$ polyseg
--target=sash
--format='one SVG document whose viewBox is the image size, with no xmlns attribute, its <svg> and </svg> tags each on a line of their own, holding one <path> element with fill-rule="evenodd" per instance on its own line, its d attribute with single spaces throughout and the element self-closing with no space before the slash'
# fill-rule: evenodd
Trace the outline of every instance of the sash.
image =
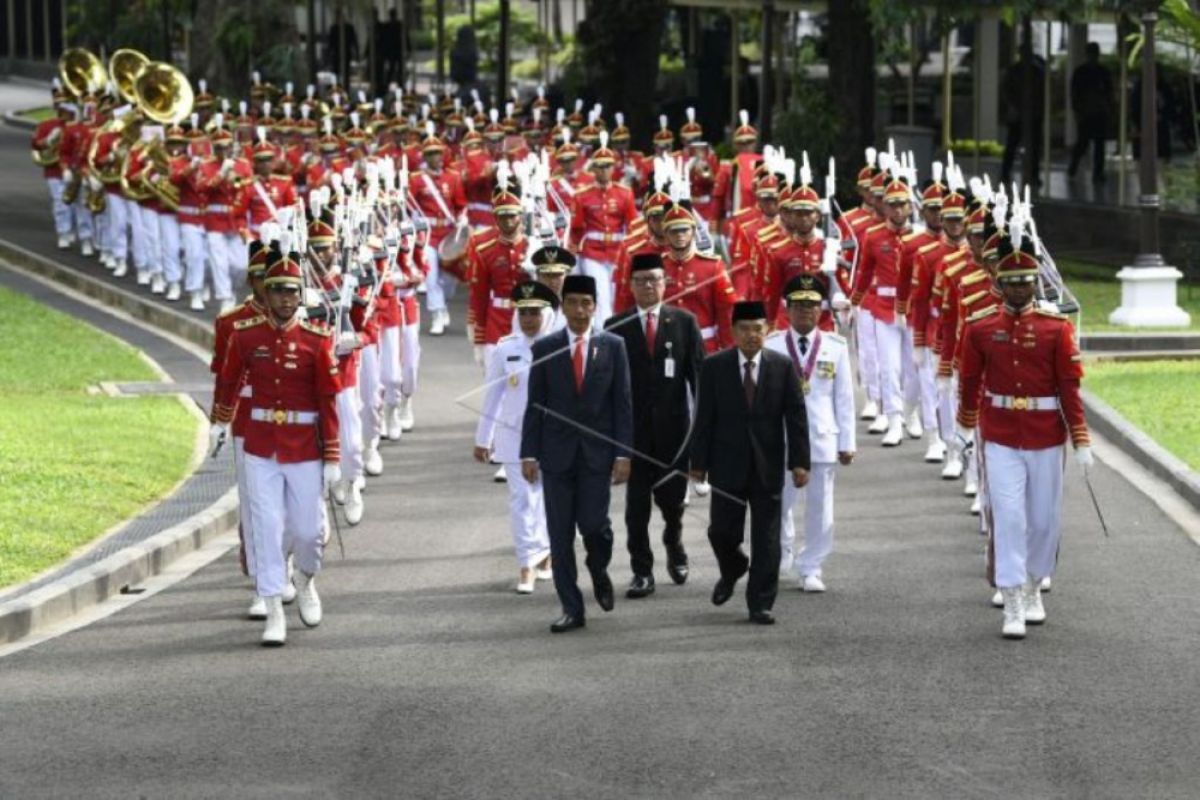
<svg viewBox="0 0 1200 800">
<path fill-rule="evenodd" d="M 269 193 L 264 190 L 262 182 L 256 180 L 252 183 L 259 197 L 266 206 L 270 214 L 271 221 L 278 221 L 278 212 L 277 208 L 271 199 Z"/>
<path fill-rule="evenodd" d="M 431 173 L 425 173 L 426 182 L 440 211 L 443 215 L 443 219 L 447 220 L 452 226 L 455 222 L 454 216 L 450 212 L 449 208 L 438 186 Z"/>
<path fill-rule="evenodd" d="M 816 358 L 821 342 L 821 333 L 819 328 L 814 327 L 811 344 L 803 366 L 793 338 L 793 330 L 789 328 L 786 334 L 787 347 L 795 370 L 800 380 L 801 389 L 806 396 L 811 390 L 811 377 L 816 364 Z"/>
</svg>

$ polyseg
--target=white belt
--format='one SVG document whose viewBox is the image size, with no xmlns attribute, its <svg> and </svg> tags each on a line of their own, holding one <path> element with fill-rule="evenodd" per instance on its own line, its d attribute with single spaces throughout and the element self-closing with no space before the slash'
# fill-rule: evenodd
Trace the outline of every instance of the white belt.
<svg viewBox="0 0 1200 800">
<path fill-rule="evenodd" d="M 311 425 L 317 423 L 319 413 L 311 411 L 288 411 L 280 409 L 276 410 L 260 408 L 253 408 L 251 412 L 251 420 L 279 424 L 292 424 Z"/>
<path fill-rule="evenodd" d="M 502 309 L 511 308 L 512 302 L 510 298 L 498 297 L 493 297 L 491 300 L 492 307 Z"/>
<path fill-rule="evenodd" d="M 988 392 L 986 394 L 993 407 L 1022 411 L 1056 411 L 1061 407 L 1058 396 L 1038 397 L 1026 397 L 999 395 Z"/>
<path fill-rule="evenodd" d="M 703 339 L 709 339 L 714 338 L 717 334 L 718 330 L 717 326 L 708 326 L 700 329 Z"/>
<path fill-rule="evenodd" d="M 875 289 L 876 296 L 885 297 L 895 297 L 897 294 L 897 288 L 893 286 L 876 286 Z"/>
<path fill-rule="evenodd" d="M 604 243 L 620 242 L 624 240 L 626 234 L 619 232 L 604 232 L 592 231 L 585 234 L 584 238 L 589 240 L 606 242 Z"/>
<path fill-rule="evenodd" d="M 692 197 L 691 199 L 693 203 L 704 203 L 711 202 L 713 196 L 709 195 L 704 195 L 706 196 Z"/>
<path fill-rule="evenodd" d="M 932 318 L 940 318 L 940 308 L 936 307 L 930 307 L 929 313 Z"/>
<path fill-rule="evenodd" d="M 415 288 L 398 288 L 396 291 L 396 296 L 399 298 L 405 298 L 413 296 L 415 293 Z"/>
<path fill-rule="evenodd" d="M 198 207 L 186 206 L 179 206 L 177 209 L 177 213 L 181 214 L 197 216 L 204 214 L 204 209 Z"/>
<path fill-rule="evenodd" d="M 249 384 L 245 384 L 242 388 L 239 394 L 239 398 L 240 397 L 248 398 L 253 396 L 252 390 L 252 386 Z"/>
<path fill-rule="evenodd" d="M 467 204 L 467 208 L 470 210 L 489 212 L 493 211 L 493 206 L 490 204 L 482 202 L 472 202 Z"/>
<path fill-rule="evenodd" d="M 211 213 L 229 213 L 231 209 L 231 206 L 218 204 L 207 205 L 207 211 Z"/>
</svg>

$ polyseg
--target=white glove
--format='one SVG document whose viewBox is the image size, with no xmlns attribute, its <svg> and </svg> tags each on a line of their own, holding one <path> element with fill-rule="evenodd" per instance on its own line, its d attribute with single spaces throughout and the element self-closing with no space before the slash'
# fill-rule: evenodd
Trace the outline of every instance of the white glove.
<svg viewBox="0 0 1200 800">
<path fill-rule="evenodd" d="M 974 445 L 974 429 L 965 427 L 961 425 L 956 424 L 955 433 L 955 437 L 959 450 L 964 451 Z"/>
<path fill-rule="evenodd" d="M 209 452 L 211 458 L 216 456 L 228 435 L 229 425 L 216 423 L 211 425 L 209 435 Z"/>
<path fill-rule="evenodd" d="M 838 311 L 843 311 L 850 308 L 850 302 L 844 295 L 840 295 L 833 298 L 831 305 L 833 310 Z"/>
<path fill-rule="evenodd" d="M 895 316 L 895 321 L 897 327 L 902 329 L 907 327 L 907 321 L 906 314 L 901 312 L 897 312 Z"/>
<path fill-rule="evenodd" d="M 474 343 L 475 324 L 466 324 L 466 337 L 469 343 Z"/>
<path fill-rule="evenodd" d="M 1086 471 L 1090 469 L 1094 464 L 1094 458 L 1091 446 L 1080 446 L 1075 448 L 1074 454 L 1077 464 Z"/>
<path fill-rule="evenodd" d="M 928 356 L 928 348 L 923 346 L 914 347 L 913 356 L 913 364 L 919 369 L 925 368 Z"/>
<path fill-rule="evenodd" d="M 485 349 L 483 345 L 475 345 L 473 349 L 474 361 L 477 366 L 483 367 L 485 362 Z"/>
<path fill-rule="evenodd" d="M 233 170 L 234 166 L 234 162 L 231 158 L 227 158 L 223 161 L 220 172 L 222 176 L 226 176 L 229 172 Z"/>
<path fill-rule="evenodd" d="M 89 188 L 94 192 L 100 191 L 104 185 L 97 177 L 90 174 L 87 180 Z"/>
<path fill-rule="evenodd" d="M 369 265 L 373 264 L 373 260 L 374 251 L 368 244 L 364 243 L 359 246 L 357 254 L 358 262 L 364 265 Z"/>
<path fill-rule="evenodd" d="M 947 376 L 937 376 L 935 380 L 937 389 L 941 393 L 945 394 L 950 392 L 951 388 L 951 378 Z"/>
<path fill-rule="evenodd" d="M 202 161 L 201 157 L 197 155 L 193 155 L 191 159 L 190 164 L 191 168 L 194 169 L 200 165 Z"/>
<path fill-rule="evenodd" d="M 335 354 L 340 357 L 349 354 L 359 347 L 360 342 L 357 333 L 346 331 L 339 335 L 335 349 Z"/>
<path fill-rule="evenodd" d="M 62 180 L 64 185 L 69 184 L 73 181 L 73 172 L 70 168 L 65 168 L 62 173 Z"/>
<path fill-rule="evenodd" d="M 323 467 L 323 487 L 327 493 L 334 485 L 340 481 L 342 476 L 340 466 L 337 462 L 326 462 Z"/>
</svg>

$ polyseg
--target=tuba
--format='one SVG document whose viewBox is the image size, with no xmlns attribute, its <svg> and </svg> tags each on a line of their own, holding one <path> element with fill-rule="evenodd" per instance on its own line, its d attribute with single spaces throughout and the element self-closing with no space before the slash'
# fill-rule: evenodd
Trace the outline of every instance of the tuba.
<svg viewBox="0 0 1200 800">
<path fill-rule="evenodd" d="M 137 105 L 137 97 L 135 89 L 137 79 L 142 71 L 151 63 L 148 57 L 136 50 L 129 48 L 123 48 L 115 51 L 109 59 L 108 66 L 108 75 L 111 82 L 116 88 L 121 97 L 128 103 Z"/>
<path fill-rule="evenodd" d="M 82 98 L 89 93 L 103 88 L 107 84 L 108 76 L 100 59 L 88 50 L 81 48 L 70 48 L 61 55 L 58 62 L 58 75 L 64 87 L 77 98 Z"/>
<path fill-rule="evenodd" d="M 150 62 L 140 69 L 133 83 L 133 90 L 139 111 L 151 120 L 164 125 L 174 125 L 191 113 L 194 101 L 193 90 L 185 75 L 175 67 L 164 62 Z M 162 140 L 154 140 L 146 146 L 147 172 L 157 173 L 159 180 L 140 180 L 146 191 L 156 197 L 170 210 L 177 210 L 179 203 L 179 189 L 164 178 L 169 172 L 169 157 Z"/>
<path fill-rule="evenodd" d="M 62 128 L 60 127 L 53 132 L 44 146 L 39 149 L 31 149 L 32 161 L 39 167 L 52 167 L 58 164 L 60 160 L 60 150 L 62 134 Z"/>
</svg>

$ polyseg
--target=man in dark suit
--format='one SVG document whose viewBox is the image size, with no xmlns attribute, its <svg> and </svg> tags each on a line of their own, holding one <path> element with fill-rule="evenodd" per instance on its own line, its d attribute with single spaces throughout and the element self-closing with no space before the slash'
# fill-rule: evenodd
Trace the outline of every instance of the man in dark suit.
<svg viewBox="0 0 1200 800">
<path fill-rule="evenodd" d="M 607 612 L 614 608 L 613 586 L 606 569 L 611 559 L 613 534 L 608 514 L 612 484 L 628 481 L 633 434 L 629 373 L 624 341 L 611 333 L 591 330 L 597 302 L 594 278 L 575 274 L 564 279 L 563 306 L 568 328 L 538 340 L 533 346 L 533 363 L 529 377 L 528 402 L 523 423 L 521 450 L 523 476 L 532 483 L 542 478 L 555 586 L 563 607 L 563 615 L 550 626 L 556 634 L 585 626 L 583 596 L 578 588 L 574 542 L 577 528 L 583 539 L 597 603 Z"/>
<path fill-rule="evenodd" d="M 688 557 L 681 541 L 686 484 L 687 442 L 690 430 L 689 390 L 694 398 L 705 347 L 696 318 L 684 310 L 663 305 L 666 283 L 661 256 L 657 252 L 634 255 L 630 268 L 634 307 L 609 319 L 604 327 L 624 339 L 629 362 L 634 414 L 634 456 L 627 490 L 625 518 L 633 578 L 625 596 L 632 598 L 644 598 L 655 591 L 649 529 L 653 499 L 662 513 L 665 524 L 663 542 L 667 552 L 667 570 L 675 584 L 684 584 L 688 574 Z"/>
<path fill-rule="evenodd" d="M 709 537 L 721 571 L 712 595 L 714 605 L 722 605 L 732 596 L 737 580 L 749 570 L 746 598 L 751 623 L 775 624 L 771 610 L 777 592 L 780 555 L 781 490 L 786 466 L 797 489 L 807 484 L 810 462 L 805 403 L 789 357 L 763 348 L 768 329 L 765 306 L 759 300 L 736 303 L 733 312 L 733 333 L 736 346 L 707 358 L 700 375 L 697 414 L 691 446 L 691 475 L 696 482 L 707 478 L 712 486 Z M 751 558 L 747 558 L 742 549 L 747 505 L 751 515 Z"/>
</svg>

